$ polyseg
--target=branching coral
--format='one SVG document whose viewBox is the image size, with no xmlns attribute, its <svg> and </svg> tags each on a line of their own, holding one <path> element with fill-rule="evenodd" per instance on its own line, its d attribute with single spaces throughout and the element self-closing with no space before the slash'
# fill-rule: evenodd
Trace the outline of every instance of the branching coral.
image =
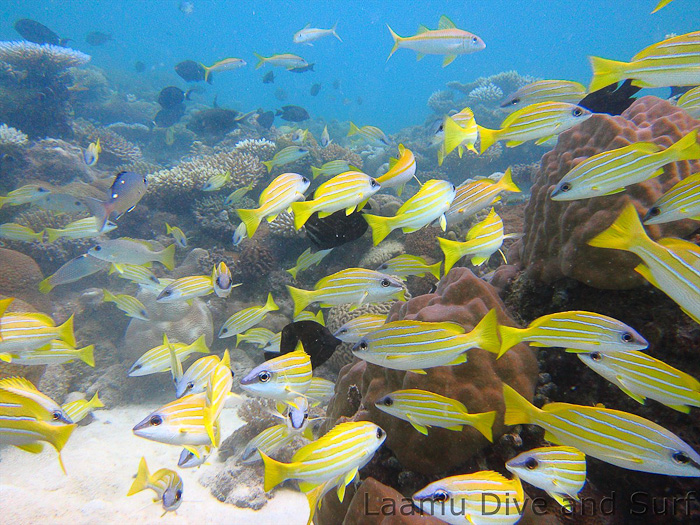
<svg viewBox="0 0 700 525">
<path fill-rule="evenodd" d="M 440 90 L 432 93 L 427 102 L 428 107 L 435 113 L 439 115 L 447 114 L 450 110 L 454 109 L 456 102 L 454 99 L 454 92 L 446 90 Z"/>
<path fill-rule="evenodd" d="M 54 72 L 64 70 L 70 67 L 75 67 L 87 64 L 90 60 L 90 56 L 79 51 L 68 48 L 46 44 L 40 45 L 24 41 L 1 41 L 0 46 L 0 60 L 13 66 L 30 70 L 35 70 L 38 76 L 40 69 L 45 71 Z"/>
<path fill-rule="evenodd" d="M 87 146 L 89 143 L 94 142 L 99 138 L 102 149 L 100 161 L 113 164 L 138 161 L 142 159 L 142 152 L 138 146 L 130 142 L 117 133 L 107 128 L 98 128 L 91 123 L 83 119 L 79 119 L 74 122 L 73 128 L 77 137 Z"/>
<path fill-rule="evenodd" d="M 473 89 L 468 95 L 470 102 L 480 102 L 488 104 L 499 101 L 504 95 L 503 91 L 496 85 L 490 82 L 487 84 Z"/>
<path fill-rule="evenodd" d="M 296 238 L 301 235 L 301 231 L 297 231 L 294 224 L 294 215 L 288 212 L 282 212 L 269 225 L 270 233 L 276 236 L 286 238 Z"/>
<path fill-rule="evenodd" d="M 18 150 L 28 145 L 29 141 L 27 135 L 21 131 L 5 124 L 0 124 L 0 151 L 7 153 Z"/>
<path fill-rule="evenodd" d="M 235 211 L 235 207 L 225 205 L 226 194 L 216 194 L 206 196 L 196 199 L 192 205 L 192 211 L 199 229 L 205 232 L 210 236 L 223 242 L 230 241 L 232 235 L 237 225 L 231 222 L 231 218 L 237 218 Z"/>
<path fill-rule="evenodd" d="M 234 147 L 238 152 L 245 153 L 258 157 L 260 160 L 265 161 L 272 158 L 276 149 L 275 143 L 265 139 L 245 139 L 236 143 Z"/>
<path fill-rule="evenodd" d="M 363 161 L 361 156 L 347 148 L 335 143 L 332 143 L 324 148 L 320 149 L 319 153 L 321 160 L 323 163 L 335 160 L 346 160 L 351 165 L 361 169 L 363 168 Z"/>
</svg>

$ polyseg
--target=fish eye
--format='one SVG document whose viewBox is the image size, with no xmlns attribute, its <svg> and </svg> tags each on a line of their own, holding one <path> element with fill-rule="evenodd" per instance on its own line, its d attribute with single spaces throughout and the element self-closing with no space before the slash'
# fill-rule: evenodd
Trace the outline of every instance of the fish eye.
<svg viewBox="0 0 700 525">
<path fill-rule="evenodd" d="M 539 464 L 536 458 L 531 457 L 526 461 L 525 466 L 528 470 L 533 470 L 537 468 Z"/>
<path fill-rule="evenodd" d="M 602 360 L 602 354 L 599 352 L 592 352 L 590 355 L 590 356 L 592 360 L 597 362 Z"/>
<path fill-rule="evenodd" d="M 383 278 L 380 283 L 382 287 L 384 287 L 385 288 L 390 286 L 390 282 L 389 279 Z"/>
<path fill-rule="evenodd" d="M 54 421 L 58 421 L 62 419 L 62 415 L 60 411 L 57 410 L 52 413 L 52 420 Z"/>
<path fill-rule="evenodd" d="M 182 490 L 178 489 L 175 494 L 175 500 L 178 501 L 181 499 L 182 495 Z"/>
<path fill-rule="evenodd" d="M 370 184 L 372 188 L 378 187 L 379 185 L 379 184 L 375 179 L 371 179 L 371 180 Z"/>
<path fill-rule="evenodd" d="M 436 490 L 433 495 L 433 500 L 439 503 L 441 503 L 446 502 L 449 498 L 449 496 L 447 492 L 443 490 Z"/>
<path fill-rule="evenodd" d="M 515 98 L 511 101 L 511 105 L 515 105 L 521 102 L 520 98 Z"/>
<path fill-rule="evenodd" d="M 691 461 L 689 456 L 686 453 L 681 451 L 677 451 L 672 455 L 672 459 L 677 463 L 682 464 L 684 465 L 689 463 Z"/>
<path fill-rule="evenodd" d="M 93 248 L 96 252 L 102 251 L 100 250 L 102 249 L 100 245 L 98 245 Z"/>
<path fill-rule="evenodd" d="M 302 183 L 305 184 L 310 183 L 309 179 L 305 177 L 302 177 Z"/>
<path fill-rule="evenodd" d="M 189 381 L 186 386 L 186 390 L 190 390 L 194 388 L 195 385 L 193 381 Z"/>
<path fill-rule="evenodd" d="M 654 217 L 659 215 L 661 211 L 660 208 L 655 206 L 649 209 L 647 215 L 650 217 Z"/>
<path fill-rule="evenodd" d="M 258 378 L 260 382 L 265 383 L 269 381 L 272 377 L 272 374 L 268 371 L 262 371 L 258 374 Z"/>
<path fill-rule="evenodd" d="M 477 44 L 478 42 L 478 40 L 476 36 L 472 37 L 472 42 L 473 44 Z"/>
<path fill-rule="evenodd" d="M 572 110 L 572 115 L 576 117 L 578 117 L 582 115 L 583 114 L 583 110 L 582 109 L 577 107 Z"/>
<path fill-rule="evenodd" d="M 228 328 L 222 328 L 221 331 L 222 334 L 224 334 L 228 332 Z"/>
<path fill-rule="evenodd" d="M 621 340 L 624 342 L 629 343 L 633 341 L 633 335 L 629 332 L 625 332 L 621 334 Z"/>
<path fill-rule="evenodd" d="M 343 328 L 338 331 L 339 334 L 344 334 L 348 332 L 348 329 L 347 328 Z"/>
<path fill-rule="evenodd" d="M 377 428 L 376 435 L 377 439 L 381 439 L 385 434 L 382 428 Z"/>
<path fill-rule="evenodd" d="M 363 341 L 359 343 L 358 347 L 362 350 L 366 350 L 368 347 L 368 346 L 367 342 Z"/>
<path fill-rule="evenodd" d="M 566 192 L 570 191 L 572 187 L 570 183 L 568 182 L 564 183 L 559 186 L 560 191 L 565 192 Z"/>
<path fill-rule="evenodd" d="M 149 423 L 152 426 L 157 426 L 161 425 L 163 421 L 162 417 L 158 415 L 155 415 L 150 418 Z"/>
<path fill-rule="evenodd" d="M 165 289 L 162 293 L 163 296 L 168 296 L 172 295 L 172 290 Z"/>
<path fill-rule="evenodd" d="M 384 405 L 387 406 L 391 406 L 393 405 L 393 401 L 392 398 L 388 397 L 386 397 L 383 402 Z"/>
</svg>

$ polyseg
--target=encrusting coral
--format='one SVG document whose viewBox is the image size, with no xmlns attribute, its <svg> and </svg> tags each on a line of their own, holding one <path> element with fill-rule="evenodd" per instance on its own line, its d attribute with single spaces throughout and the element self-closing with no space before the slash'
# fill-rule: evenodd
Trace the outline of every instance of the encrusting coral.
<svg viewBox="0 0 700 525">
<path fill-rule="evenodd" d="M 665 192 L 682 179 L 700 170 L 700 161 L 681 161 L 664 166 L 662 175 L 628 187 L 626 191 L 612 195 L 567 202 L 553 201 L 550 197 L 551 191 L 570 169 L 592 155 L 638 142 L 654 142 L 665 149 L 694 129 L 700 129 L 700 121 L 692 119 L 684 111 L 657 97 L 646 96 L 637 100 L 620 116 L 596 114 L 582 124 L 560 135 L 556 148 L 542 157 L 541 168 L 537 175 L 525 213 L 524 237 L 522 241 L 521 262 L 528 276 L 548 284 L 563 277 L 571 277 L 588 285 L 605 289 L 624 289 L 640 285 L 646 281 L 633 269 L 639 264 L 638 256 L 626 252 L 589 247 L 587 241 L 609 227 L 627 203 L 632 202 L 641 215 Z M 686 220 L 646 227 L 653 239 L 663 237 L 686 237 L 697 229 L 697 222 Z"/>
</svg>

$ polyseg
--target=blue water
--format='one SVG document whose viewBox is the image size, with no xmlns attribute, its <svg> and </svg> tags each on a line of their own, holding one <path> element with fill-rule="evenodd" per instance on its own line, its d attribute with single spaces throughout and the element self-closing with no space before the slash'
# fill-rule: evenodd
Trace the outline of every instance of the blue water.
<svg viewBox="0 0 700 525">
<path fill-rule="evenodd" d="M 194 12 L 187 16 L 179 10 L 180 0 L 131 0 L 57 1 L 27 0 L 0 3 L 0 40 L 19 39 L 11 24 L 18 18 L 29 17 L 46 24 L 62 37 L 72 38 L 71 46 L 93 55 L 92 64 L 104 69 L 133 71 L 134 61 L 141 60 L 148 66 L 147 76 L 159 90 L 165 83 L 186 87 L 172 69 L 180 60 L 191 59 L 208 64 L 233 55 L 248 61 L 248 68 L 218 75 L 204 98 L 211 100 L 217 93 L 219 104 L 245 111 L 263 107 L 271 109 L 286 104 L 304 105 L 313 116 L 378 125 L 389 134 L 409 125 L 421 124 L 430 111 L 425 104 L 430 94 L 452 80 L 466 81 L 512 69 L 532 76 L 577 80 L 587 85 L 590 78 L 589 54 L 627 61 L 641 48 L 659 41 L 669 33 L 682 34 L 696 29 L 700 16 L 700 3 L 692 0 L 676 0 L 655 15 L 649 15 L 657 0 L 611 1 L 606 0 L 543 2 L 499 0 L 481 1 L 433 1 L 423 2 L 366 0 L 361 2 L 333 1 L 284 2 L 278 1 L 193 1 Z M 413 51 L 401 49 L 387 62 L 392 42 L 386 23 L 401 36 L 413 35 L 420 23 L 434 29 L 441 14 L 449 16 L 458 26 L 483 38 L 488 48 L 476 54 L 458 57 L 449 67 L 441 68 L 442 57 L 429 56 L 417 63 Z M 255 69 L 255 52 L 267 56 L 274 53 L 295 53 L 316 64 L 315 71 L 298 75 L 275 69 L 276 83 L 263 85 L 260 78 L 269 68 Z M 310 22 L 312 27 L 330 28 L 337 20 L 342 43 L 331 37 L 316 42 L 314 46 L 292 44 L 292 35 Z M 90 30 L 112 33 L 115 40 L 97 48 L 89 45 L 83 39 Z M 282 103 L 273 96 L 278 87 L 288 92 L 288 99 Z M 317 98 L 309 94 L 310 85 L 321 82 L 322 90 Z M 342 88 L 337 91 L 330 86 L 338 78 Z"/>
</svg>

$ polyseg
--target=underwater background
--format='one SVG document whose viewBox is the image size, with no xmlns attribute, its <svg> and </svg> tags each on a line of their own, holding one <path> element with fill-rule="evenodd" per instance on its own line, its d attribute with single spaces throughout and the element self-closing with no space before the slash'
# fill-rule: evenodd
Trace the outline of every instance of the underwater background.
<svg viewBox="0 0 700 525">
<path fill-rule="evenodd" d="M 0 4 L 0 523 L 272 523 L 363 524 L 464 523 L 465 517 L 419 515 L 420 500 L 438 502 L 442 490 L 464 505 L 466 488 L 474 490 L 473 523 L 693 523 L 700 519 L 700 324 L 700 145 L 698 1 L 675 0 L 651 15 L 657 2 L 379 1 L 19 1 Z M 554 199 L 583 161 L 618 149 L 646 143 L 638 152 L 666 159 L 639 161 L 650 173 L 633 180 L 624 164 L 616 174 L 630 179 L 596 196 Z M 690 57 L 678 77 L 632 87 L 633 71 L 596 86 L 590 56 L 628 62 L 648 46 L 668 40 L 687 46 Z M 523 137 L 508 134 L 509 99 L 544 78 L 574 81 L 552 89 L 575 89 L 551 114 L 523 112 Z M 393 36 L 430 35 L 438 27 L 486 46 L 464 52 L 435 51 L 422 58 Z M 592 441 L 578 415 L 562 417 L 566 424 L 579 425 L 576 438 L 562 438 L 535 409 L 559 402 L 578 406 L 600 424 Z M 689 204 L 672 219 L 654 222 L 651 210 L 685 187 Z M 525 510 L 483 512 L 484 495 L 501 491 Z M 568 460 L 546 456 L 557 445 L 580 448 L 576 483 Z M 528 454 L 552 468 L 539 477 L 517 470 Z M 631 238 L 648 239 L 647 251 L 604 235 L 616 227 Z M 388 396 L 415 389 L 452 399 L 405 400 Z M 424 407 L 444 411 L 442 421 L 420 421 Z M 294 42 L 295 33 L 316 27 L 328 32 L 307 33 L 311 45 Z M 328 471 L 302 474 L 311 456 Z M 435 354 L 425 363 L 409 352 L 414 346 Z M 618 358 L 618 368 L 600 368 L 600 355 Z M 396 347 L 384 346 L 388 327 L 398 333 Z M 197 422 L 171 419 L 194 410 Z M 554 342 L 536 330 L 561 330 Z M 429 324 L 447 339 L 421 332 Z M 299 340 L 308 355 L 294 355 Z M 460 341 L 455 355 L 446 341 Z"/>
</svg>

